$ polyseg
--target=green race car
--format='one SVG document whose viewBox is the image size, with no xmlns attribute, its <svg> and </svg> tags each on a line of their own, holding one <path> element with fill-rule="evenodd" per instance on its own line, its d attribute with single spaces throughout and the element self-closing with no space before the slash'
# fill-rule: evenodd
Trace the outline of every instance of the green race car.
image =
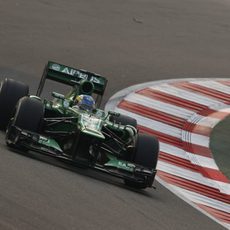
<svg viewBox="0 0 230 230">
<path fill-rule="evenodd" d="M 123 179 L 128 186 L 141 189 L 152 186 L 155 177 L 159 148 L 159 142 L 155 137 L 144 134 L 138 132 L 136 120 L 130 117 L 110 111 L 107 113 L 99 108 L 107 83 L 107 79 L 99 75 L 83 70 L 73 68 L 49 61 L 44 70 L 36 95 L 29 95 L 29 88 L 26 84 L 7 78 L 1 82 L 0 91 L 0 123 L 1 129 L 6 130 L 6 142 L 9 147 L 19 149 L 22 151 L 32 151 L 50 155 L 54 157 L 59 158 L 77 165 L 81 165 L 98 170 Z M 41 95 L 46 79 L 56 81 L 71 86 L 70 92 L 65 95 L 56 92 L 52 92 L 53 100 L 42 99 Z"/>
</svg>

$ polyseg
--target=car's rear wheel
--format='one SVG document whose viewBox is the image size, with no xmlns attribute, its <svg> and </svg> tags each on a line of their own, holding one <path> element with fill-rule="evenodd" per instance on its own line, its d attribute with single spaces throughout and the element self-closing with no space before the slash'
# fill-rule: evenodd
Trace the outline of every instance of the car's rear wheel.
<svg viewBox="0 0 230 230">
<path fill-rule="evenodd" d="M 16 137 L 15 130 L 12 126 L 15 126 L 21 129 L 26 130 L 33 132 L 40 132 L 42 127 L 42 122 L 44 114 L 44 109 L 43 104 L 39 99 L 27 97 L 24 97 L 19 100 L 15 110 L 15 115 L 11 119 L 7 128 L 6 135 L 6 143 L 10 146 L 12 147 Z"/>
<path fill-rule="evenodd" d="M 136 164 L 143 166 L 149 169 L 156 169 L 159 151 L 159 143 L 157 139 L 155 137 L 144 134 L 138 134 L 137 140 L 136 147 L 133 159 L 132 161 Z M 148 185 L 144 183 L 140 183 L 138 182 L 125 179 L 124 181 L 126 185 L 136 188 L 141 189 L 143 189 L 150 185 Z"/>
<path fill-rule="evenodd" d="M 0 116 L 0 126 L 1 130 L 6 128 L 11 117 L 14 109 L 19 99 L 29 94 L 29 89 L 28 85 L 25 84 L 11 79 L 6 79 L 1 82 L 0 89 L 0 110 L 1 108 Z"/>
</svg>

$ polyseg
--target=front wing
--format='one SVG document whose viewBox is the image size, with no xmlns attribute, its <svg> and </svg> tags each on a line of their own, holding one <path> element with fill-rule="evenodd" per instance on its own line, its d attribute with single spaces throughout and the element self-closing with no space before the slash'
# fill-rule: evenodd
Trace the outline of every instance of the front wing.
<svg viewBox="0 0 230 230">
<path fill-rule="evenodd" d="M 116 158 L 116 163 L 114 163 L 115 156 L 110 155 L 111 160 L 102 165 L 85 158 L 73 156 L 65 154 L 58 144 L 54 139 L 44 136 L 40 134 L 21 129 L 13 125 L 9 128 L 11 129 L 10 134 L 6 133 L 6 142 L 8 146 L 15 148 L 21 148 L 37 152 L 43 154 L 51 156 L 57 158 L 62 159 L 70 163 L 73 163 L 77 165 L 83 165 L 96 170 L 109 174 L 113 176 L 142 184 L 144 184 L 149 187 L 154 187 L 152 186 L 156 173 L 156 169 L 151 170 L 142 166 L 126 161 L 122 160 Z"/>
</svg>

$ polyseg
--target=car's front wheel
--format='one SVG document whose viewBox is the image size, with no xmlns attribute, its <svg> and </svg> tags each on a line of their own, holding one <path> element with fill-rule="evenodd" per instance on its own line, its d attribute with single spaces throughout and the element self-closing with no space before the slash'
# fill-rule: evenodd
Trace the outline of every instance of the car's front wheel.
<svg viewBox="0 0 230 230">
<path fill-rule="evenodd" d="M 132 160 L 134 163 L 149 169 L 151 170 L 156 168 L 157 163 L 158 159 L 159 149 L 159 141 L 154 136 L 150 136 L 146 134 L 138 134 L 135 152 Z M 125 179 L 124 181 L 126 185 L 139 189 L 143 189 L 150 185 L 148 185 L 144 183 L 140 183 L 138 182 Z"/>
</svg>

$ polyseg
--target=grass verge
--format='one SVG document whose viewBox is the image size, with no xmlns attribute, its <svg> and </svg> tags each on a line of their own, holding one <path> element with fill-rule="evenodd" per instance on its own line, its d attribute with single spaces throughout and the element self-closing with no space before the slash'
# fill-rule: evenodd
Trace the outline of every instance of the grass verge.
<svg viewBox="0 0 230 230">
<path fill-rule="evenodd" d="M 210 138 L 210 148 L 212 152 L 214 158 L 219 168 L 223 173 L 225 175 L 230 179 L 230 115 L 216 125 L 213 129 Z"/>
</svg>

